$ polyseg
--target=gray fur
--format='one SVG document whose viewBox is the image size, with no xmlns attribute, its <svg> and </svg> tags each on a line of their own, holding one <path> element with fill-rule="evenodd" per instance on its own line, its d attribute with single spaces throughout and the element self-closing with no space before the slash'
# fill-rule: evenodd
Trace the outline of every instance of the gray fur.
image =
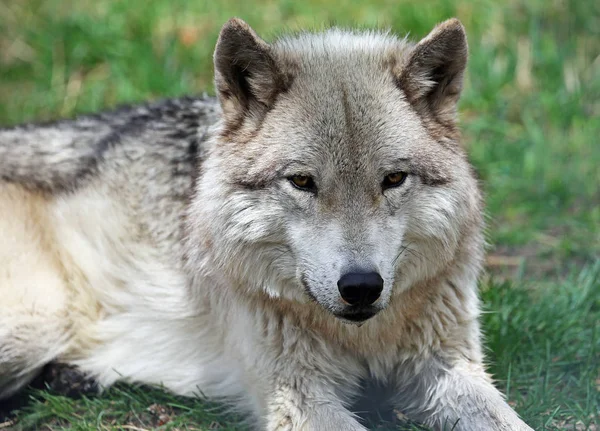
<svg viewBox="0 0 600 431">
<path fill-rule="evenodd" d="M 218 109 L 215 99 L 205 96 L 200 98 L 185 98 L 161 101 L 142 106 L 122 107 L 114 111 L 44 124 L 28 124 L 0 130 L 0 179 L 25 185 L 30 188 L 52 193 L 75 190 L 91 176 L 96 175 L 100 169 L 109 169 L 120 162 L 117 147 L 136 147 L 157 157 L 162 154 L 169 159 L 164 161 L 171 165 L 173 175 L 192 177 L 197 165 L 196 158 L 202 151 L 201 144 L 204 140 L 203 131 L 216 121 Z M 151 162 L 150 158 L 143 163 Z"/>
<path fill-rule="evenodd" d="M 0 366 L 0 398 L 23 386 L 43 363 L 33 346 L 48 345 L 44 358 L 75 365 L 105 386 L 120 380 L 162 385 L 174 392 L 190 396 L 199 389 L 208 396 L 226 400 L 251 413 L 260 427 L 270 430 L 365 430 L 348 407 L 361 394 L 361 381 L 371 380 L 390 389 L 392 406 L 438 430 L 457 422 L 456 430 L 529 430 L 502 398 L 484 369 L 478 320 L 479 308 L 476 285 L 483 257 L 481 196 L 461 144 L 455 114 L 467 57 L 466 35 L 458 20 L 445 21 L 417 45 L 379 32 L 352 32 L 335 29 L 316 34 L 304 33 L 267 44 L 240 19 L 225 24 L 215 50 L 216 98 L 185 98 L 44 125 L 28 125 L 0 131 L 0 222 L 9 245 L 0 249 L 7 276 L 0 275 L 0 293 L 11 300 L 0 311 Z M 385 288 L 371 310 L 378 315 L 354 325 L 344 317 L 351 308 L 340 297 L 336 283 L 343 274 L 358 270 L 379 272 Z M 52 286 L 49 303 L 39 309 L 37 272 Z M 291 184 L 290 176 L 312 176 L 317 187 L 304 191 Z M 404 171 L 407 179 L 396 187 L 384 187 L 386 175 Z M 37 322 L 24 344 L 16 329 L 30 321 Z"/>
</svg>

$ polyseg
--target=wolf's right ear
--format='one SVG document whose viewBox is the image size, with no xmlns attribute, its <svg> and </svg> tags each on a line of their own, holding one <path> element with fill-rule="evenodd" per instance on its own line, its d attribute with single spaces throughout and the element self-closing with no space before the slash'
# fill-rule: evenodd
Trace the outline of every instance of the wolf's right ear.
<svg viewBox="0 0 600 431">
<path fill-rule="evenodd" d="M 261 118 L 273 104 L 278 94 L 288 88 L 290 79 L 280 69 L 269 45 L 256 34 L 244 20 L 232 18 L 223 27 L 220 33 L 214 53 L 215 81 L 216 91 L 224 113 L 224 117 L 229 127 L 239 126 L 246 117 Z"/>
</svg>

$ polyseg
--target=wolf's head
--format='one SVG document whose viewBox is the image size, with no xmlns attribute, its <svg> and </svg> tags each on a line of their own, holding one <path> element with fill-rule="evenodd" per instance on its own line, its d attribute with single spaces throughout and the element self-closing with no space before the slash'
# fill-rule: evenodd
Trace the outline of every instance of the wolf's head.
<svg viewBox="0 0 600 431">
<path fill-rule="evenodd" d="M 210 265 L 240 287 L 298 301 L 314 300 L 331 313 L 347 321 L 364 321 L 386 307 L 396 292 L 400 292 L 429 277 L 433 277 L 456 261 L 468 235 L 480 235 L 479 194 L 469 165 L 460 146 L 455 118 L 467 57 L 467 43 L 463 26 L 455 19 L 440 24 L 418 44 L 409 44 L 390 35 L 373 32 L 349 32 L 335 29 L 316 34 L 302 34 L 269 44 L 259 38 L 245 22 L 234 18 L 223 26 L 214 55 L 216 88 L 224 116 L 202 168 L 190 217 L 196 249 L 204 256 L 210 256 Z"/>
</svg>

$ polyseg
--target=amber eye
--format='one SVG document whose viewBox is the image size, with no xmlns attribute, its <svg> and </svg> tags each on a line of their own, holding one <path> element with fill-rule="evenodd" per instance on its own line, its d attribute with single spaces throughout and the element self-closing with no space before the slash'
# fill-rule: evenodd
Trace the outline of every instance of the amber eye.
<svg viewBox="0 0 600 431">
<path fill-rule="evenodd" d="M 404 172 L 397 172 L 386 175 L 382 183 L 383 190 L 390 188 L 397 187 L 403 184 L 406 179 L 408 174 Z"/>
<path fill-rule="evenodd" d="M 312 177 L 304 175 L 295 175 L 288 178 L 289 181 L 297 188 L 301 190 L 305 191 L 316 192 L 316 186 Z"/>
</svg>

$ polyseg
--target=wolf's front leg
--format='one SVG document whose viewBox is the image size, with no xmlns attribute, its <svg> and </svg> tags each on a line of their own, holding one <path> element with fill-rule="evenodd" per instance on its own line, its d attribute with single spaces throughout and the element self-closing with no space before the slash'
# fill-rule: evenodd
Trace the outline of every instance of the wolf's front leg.
<svg viewBox="0 0 600 431">
<path fill-rule="evenodd" d="M 272 392 L 267 398 L 267 431 L 333 431 L 337 430 L 360 431 L 366 430 L 355 418 L 353 414 L 344 407 L 342 402 L 334 392 L 334 388 L 323 384 L 326 379 L 320 379 L 316 376 L 306 377 L 300 377 L 301 373 L 296 376 L 277 378 Z"/>
<path fill-rule="evenodd" d="M 516 413 L 506 402 L 503 396 L 493 385 L 480 364 L 474 364 L 463 361 L 450 365 L 432 359 L 415 377 L 406 379 L 401 391 L 399 407 L 412 418 L 432 427 L 437 431 L 453 430 L 458 431 L 532 431 L 530 427 L 522 421 Z"/>
</svg>

